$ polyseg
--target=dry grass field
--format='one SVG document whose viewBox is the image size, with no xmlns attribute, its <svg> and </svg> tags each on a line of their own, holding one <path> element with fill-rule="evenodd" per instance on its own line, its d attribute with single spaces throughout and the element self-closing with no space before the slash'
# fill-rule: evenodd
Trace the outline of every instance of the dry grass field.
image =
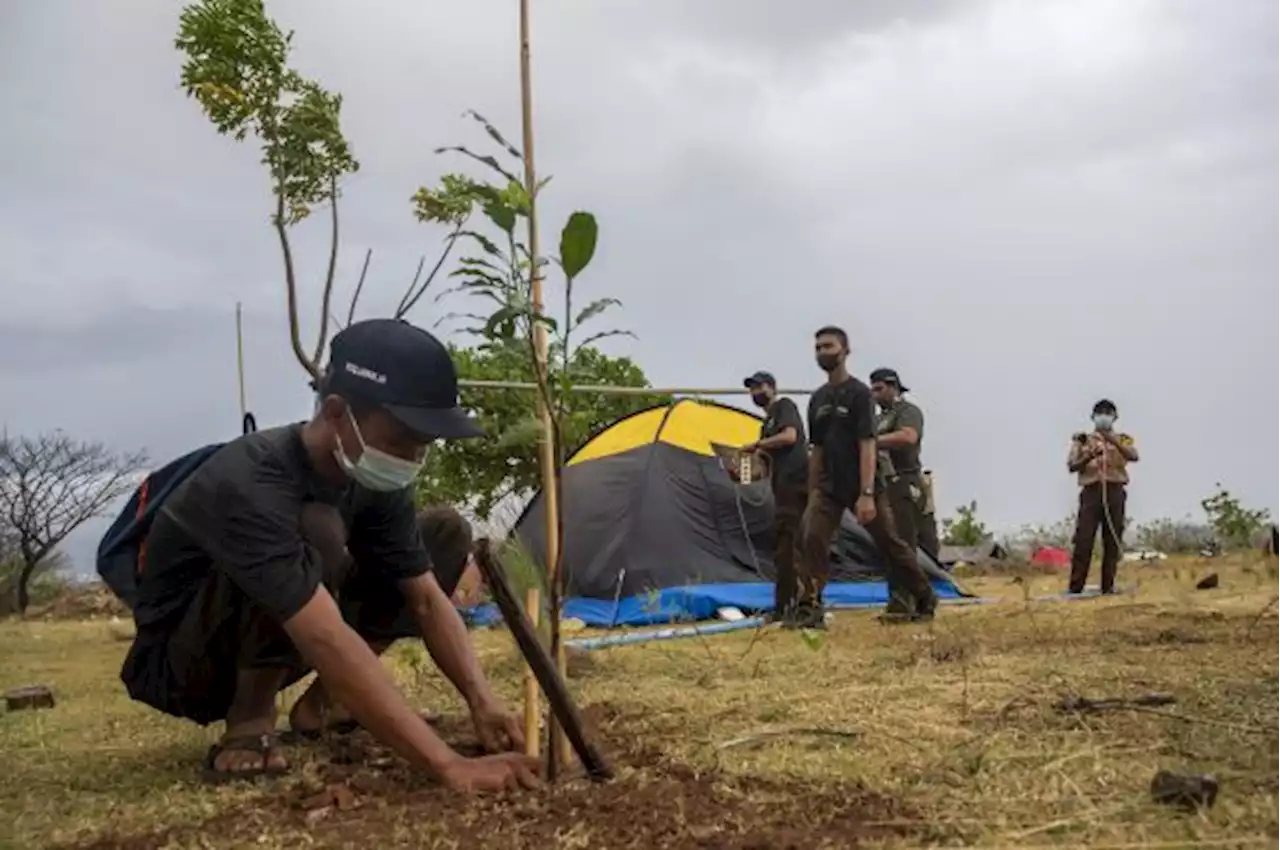
<svg viewBox="0 0 1280 850">
<path fill-rule="evenodd" d="M 0 623 L 0 689 L 36 682 L 50 684 L 59 699 L 55 709 L 0 714 L 0 847 L 43 848 L 498 848 L 771 848 L 968 846 L 973 847 L 1244 847 L 1277 842 L 1277 571 L 1275 559 L 1258 555 L 1121 568 L 1131 592 L 1106 599 L 1035 601 L 1061 589 L 1062 577 L 986 575 L 968 584 L 994 604 L 946 608 L 932 626 L 880 627 L 870 612 L 843 612 L 820 640 L 774 629 L 595 651 L 570 683 L 619 779 L 605 786 L 574 779 L 542 792 L 507 798 L 465 799 L 446 793 L 358 734 L 290 751 L 297 771 L 274 784 L 206 788 L 197 779 L 198 764 L 217 731 L 174 722 L 128 701 L 116 677 L 126 645 L 108 620 Z M 386 659 L 418 704 L 446 714 L 443 730 L 462 747 L 470 740 L 456 699 L 417 646 L 402 642 Z M 1148 783 L 1158 769 L 1214 773 L 1222 788 L 1212 809 L 1190 813 L 1151 802 Z M 475 635 L 484 660 L 503 693 L 516 700 L 521 667 L 509 635 L 496 629 Z M 1167 693 L 1173 704 L 1086 711 L 1061 707 L 1064 697 L 1132 698 Z M 1197 592 L 1194 582 L 1211 570 L 1222 575 L 1220 588 Z"/>
</svg>

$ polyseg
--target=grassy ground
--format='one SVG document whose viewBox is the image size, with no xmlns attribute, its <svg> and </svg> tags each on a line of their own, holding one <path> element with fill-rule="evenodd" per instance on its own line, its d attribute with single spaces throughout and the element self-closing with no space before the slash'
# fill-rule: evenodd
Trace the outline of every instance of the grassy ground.
<svg viewBox="0 0 1280 850">
<path fill-rule="evenodd" d="M 999 603 L 944 610 L 933 626 L 881 627 L 868 612 L 843 613 L 820 641 L 781 631 L 734 634 L 595 652 L 571 685 L 620 775 L 609 787 L 571 782 L 552 791 L 509 799 L 468 801 L 452 797 L 358 737 L 291 752 L 300 770 L 282 783 L 213 789 L 196 782 L 197 764 L 216 733 L 156 715 L 128 700 L 116 679 L 125 644 L 108 621 L 0 623 L 0 689 L 39 681 L 55 688 L 57 708 L 0 714 L 0 847 L 497 847 L 772 847 L 930 846 L 1244 847 L 1277 841 L 1277 645 L 1277 562 L 1259 556 L 1123 568 L 1121 582 L 1138 585 L 1133 593 L 1104 599 L 1037 603 L 1033 597 L 1060 590 L 1061 577 L 980 576 L 970 586 Z M 1216 806 L 1204 814 L 1186 814 L 1149 802 L 1148 784 L 1158 768 L 1215 773 L 1222 786 Z M 459 705 L 418 648 L 402 642 L 387 660 L 417 702 L 450 715 Z M 476 635 L 483 659 L 506 696 L 517 699 L 520 668 L 509 636 L 497 630 Z M 1168 693 L 1178 702 L 1162 708 L 1081 714 L 1054 707 L 1063 696 L 1132 697 Z M 1223 576 L 1220 589 L 1196 592 L 1194 582 L 1212 569 Z M 465 723 L 446 723 L 448 736 L 465 741 Z"/>
</svg>

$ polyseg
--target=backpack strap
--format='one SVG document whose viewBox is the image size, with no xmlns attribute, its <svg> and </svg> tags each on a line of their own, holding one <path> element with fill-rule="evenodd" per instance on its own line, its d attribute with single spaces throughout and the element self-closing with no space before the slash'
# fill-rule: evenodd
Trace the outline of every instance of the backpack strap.
<svg viewBox="0 0 1280 850">
<path fill-rule="evenodd" d="M 135 514 L 135 520 L 141 521 L 145 513 L 148 503 L 151 478 L 149 474 L 141 483 L 138 493 L 138 504 Z M 136 572 L 136 576 L 141 576 L 144 568 L 146 549 L 146 538 L 144 534 L 139 541 Z"/>
</svg>

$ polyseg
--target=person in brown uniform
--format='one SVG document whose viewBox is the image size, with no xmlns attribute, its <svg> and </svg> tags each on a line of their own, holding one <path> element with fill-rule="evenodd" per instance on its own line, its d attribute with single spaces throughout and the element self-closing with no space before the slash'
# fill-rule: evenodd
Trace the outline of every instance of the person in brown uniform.
<svg viewBox="0 0 1280 850">
<path fill-rule="evenodd" d="M 895 369 L 879 368 L 870 374 L 871 395 L 881 410 L 877 420 L 877 446 L 882 453 L 887 454 L 891 466 L 887 486 L 899 534 L 911 549 L 922 548 L 936 559 L 937 551 L 925 544 L 936 544 L 936 535 L 928 534 L 925 527 L 933 519 L 928 515 L 927 498 L 921 460 L 921 446 L 924 428 L 924 415 L 919 407 L 901 396 L 907 391 Z"/>
<path fill-rule="evenodd" d="M 742 450 L 765 452 L 770 459 L 771 483 L 775 506 L 775 618 L 785 623 L 793 622 L 798 587 L 795 566 L 798 530 L 807 499 L 807 463 L 804 422 L 794 401 L 777 395 L 776 379 L 769 372 L 759 371 L 744 379 L 744 386 L 750 390 L 753 402 L 765 411 L 766 419 L 762 424 L 760 439 Z"/>
<path fill-rule="evenodd" d="M 830 549 L 845 509 L 851 509 L 879 548 L 892 591 L 897 594 L 881 619 L 892 622 L 932 618 L 938 600 L 913 551 L 898 534 L 882 477 L 878 475 L 873 402 L 869 387 L 849 374 L 846 363 L 849 351 L 847 334 L 838 327 L 826 326 L 815 333 L 815 359 L 829 379 L 811 395 L 808 413 L 811 449 L 808 478 L 809 496 L 801 526 L 801 547 L 799 555 L 800 594 L 795 625 L 804 628 L 823 628 L 822 594 L 830 572 Z"/>
<path fill-rule="evenodd" d="M 1092 415 L 1094 430 L 1090 433 L 1077 433 L 1072 438 L 1068 459 L 1068 471 L 1077 475 L 1080 488 L 1079 506 L 1074 537 L 1069 593 L 1078 594 L 1084 590 L 1092 557 L 1095 537 L 1101 528 L 1102 540 L 1101 591 L 1106 594 L 1115 593 L 1115 581 L 1125 523 L 1128 476 L 1127 465 L 1139 461 L 1138 453 L 1132 436 L 1113 430 L 1118 410 L 1112 401 L 1104 399 L 1095 404 Z"/>
</svg>

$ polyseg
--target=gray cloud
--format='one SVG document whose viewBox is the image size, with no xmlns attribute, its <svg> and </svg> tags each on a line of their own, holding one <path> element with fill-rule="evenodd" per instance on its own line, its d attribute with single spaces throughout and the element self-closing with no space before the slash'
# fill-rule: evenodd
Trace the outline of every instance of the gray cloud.
<svg viewBox="0 0 1280 850">
<path fill-rule="evenodd" d="M 1000 526 L 1055 519 L 1072 509 L 1073 486 L 1062 465 L 1066 439 L 1099 395 L 1113 396 L 1145 452 L 1130 502 L 1139 518 L 1190 513 L 1218 479 L 1253 503 L 1276 507 L 1277 423 L 1277 9 L 1274 3 L 1075 0 L 778 4 L 620 0 L 606 4 L 536 2 L 534 22 L 539 171 L 554 175 L 543 219 L 553 225 L 573 209 L 592 209 L 602 221 L 601 253 L 582 285 L 624 299 L 623 322 L 641 338 L 613 349 L 636 357 L 656 383 L 723 385 L 747 370 L 768 366 L 790 385 L 816 383 L 808 335 L 831 320 L 850 329 L 858 371 L 889 363 L 906 375 L 930 413 L 925 455 L 938 470 L 943 506 L 977 497 L 981 514 Z M 165 457 L 236 432 L 233 303 L 244 301 L 249 321 L 251 400 L 263 423 L 302 417 L 308 410 L 305 382 L 286 345 L 279 257 L 267 221 L 269 193 L 254 149 L 217 136 L 177 87 L 176 5 L 145 0 L 100 5 L 51 0 L 9 8 L 0 32 L 0 108 L 13 119 L 0 141 L 0 393 L 10 431 L 65 430 Z M 440 235 L 411 221 L 408 195 L 461 163 L 431 149 L 482 137 L 460 114 L 473 107 L 518 136 L 516 23 L 510 3 L 332 5 L 277 0 L 269 8 L 297 33 L 297 63 L 346 96 L 345 126 L 364 167 L 346 186 L 341 289 L 353 283 L 366 246 L 375 251 L 366 310 L 388 311 L 422 253 L 435 251 Z M 311 322 L 323 261 L 320 221 L 299 229 Z M 423 304 L 416 318 L 428 326 L 448 308 Z M 756 317 L 759 338 L 744 338 L 738 315 Z"/>
</svg>

